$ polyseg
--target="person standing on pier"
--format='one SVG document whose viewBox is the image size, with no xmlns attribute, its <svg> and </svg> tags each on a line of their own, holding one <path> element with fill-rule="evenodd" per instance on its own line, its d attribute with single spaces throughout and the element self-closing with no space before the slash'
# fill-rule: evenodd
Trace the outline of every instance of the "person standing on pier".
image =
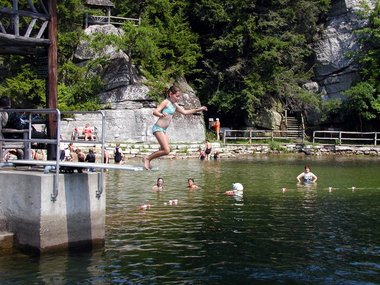
<svg viewBox="0 0 380 285">
<path fill-rule="evenodd" d="M 151 160 L 155 159 L 162 156 L 168 155 L 170 152 L 169 141 L 169 137 L 167 131 L 173 116 L 177 112 L 178 112 L 184 115 L 188 115 L 203 111 L 207 111 L 207 107 L 203 106 L 202 107 L 188 110 L 186 110 L 180 106 L 177 103 L 181 97 L 181 90 L 177 86 L 173 85 L 168 89 L 167 94 L 167 98 L 165 99 L 153 110 L 153 115 L 159 118 L 153 126 L 152 132 L 160 145 L 160 149 L 157 151 L 143 158 L 144 168 L 147 170 L 151 169 Z"/>
<path fill-rule="evenodd" d="M 221 127 L 219 118 L 216 118 L 216 120 L 214 124 L 214 128 L 216 135 L 216 140 L 219 141 L 220 139 L 220 129 Z"/>
</svg>

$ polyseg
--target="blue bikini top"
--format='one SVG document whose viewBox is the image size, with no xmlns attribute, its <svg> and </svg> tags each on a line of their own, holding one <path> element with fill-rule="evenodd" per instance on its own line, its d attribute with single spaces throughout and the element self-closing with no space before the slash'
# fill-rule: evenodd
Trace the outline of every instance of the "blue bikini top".
<svg viewBox="0 0 380 285">
<path fill-rule="evenodd" d="M 174 115 L 174 114 L 176 111 L 176 107 L 169 99 L 165 99 L 167 100 L 167 102 L 166 106 L 162 111 L 163 114 Z"/>
</svg>

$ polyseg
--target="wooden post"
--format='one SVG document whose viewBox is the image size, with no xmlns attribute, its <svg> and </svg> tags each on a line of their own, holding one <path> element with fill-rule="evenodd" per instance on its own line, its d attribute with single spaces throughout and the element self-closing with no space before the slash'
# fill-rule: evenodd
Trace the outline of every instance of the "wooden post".
<svg viewBox="0 0 380 285">
<path fill-rule="evenodd" d="M 13 9 L 14 15 L 12 17 L 13 20 L 14 34 L 16 37 L 19 36 L 19 17 L 18 4 L 18 0 L 13 0 Z"/>
<path fill-rule="evenodd" d="M 377 132 L 375 132 L 374 135 L 374 146 L 377 146 Z"/>
<path fill-rule="evenodd" d="M 48 81 L 47 104 L 47 108 L 51 109 L 55 109 L 58 107 L 57 98 L 57 34 L 57 4 L 56 0 L 49 0 L 49 9 L 50 19 L 48 35 L 49 35 L 50 45 L 48 51 Z M 48 138 L 56 138 L 57 128 L 57 119 L 55 114 L 49 114 L 48 119 Z M 54 159 L 56 154 L 55 148 L 58 146 L 52 145 L 48 149 L 48 159 Z"/>
<path fill-rule="evenodd" d="M 111 8 L 109 7 L 107 7 L 107 23 L 110 24 L 111 20 Z"/>
</svg>

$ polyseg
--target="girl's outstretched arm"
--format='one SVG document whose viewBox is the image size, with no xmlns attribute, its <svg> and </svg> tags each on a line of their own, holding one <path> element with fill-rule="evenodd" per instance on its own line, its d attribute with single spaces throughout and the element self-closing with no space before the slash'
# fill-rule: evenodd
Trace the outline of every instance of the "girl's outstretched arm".
<svg viewBox="0 0 380 285">
<path fill-rule="evenodd" d="M 197 113 L 203 111 L 207 111 L 207 107 L 205 106 L 199 107 L 201 108 L 189 109 L 187 110 L 177 104 L 177 108 L 176 110 L 180 113 L 184 115 L 187 115 Z"/>
</svg>

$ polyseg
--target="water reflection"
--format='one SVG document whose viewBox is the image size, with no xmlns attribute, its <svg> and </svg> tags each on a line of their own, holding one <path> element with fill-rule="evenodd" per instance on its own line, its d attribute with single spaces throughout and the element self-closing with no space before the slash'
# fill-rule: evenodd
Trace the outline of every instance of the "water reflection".
<svg viewBox="0 0 380 285">
<path fill-rule="evenodd" d="M 157 160 L 158 171 L 131 172 L 107 171 L 107 193 L 106 244 L 103 250 L 86 253 L 44 255 L 38 258 L 17 254 L 0 258 L 0 284 L 20 284 L 27 279 L 30 284 L 248 284 L 256 283 L 277 284 L 373 284 L 380 283 L 380 231 L 378 225 L 380 189 L 380 182 L 374 178 L 379 174 L 378 160 L 345 160 L 339 159 L 325 160 L 318 158 L 312 161 L 290 157 L 261 158 L 253 157 L 247 160 L 200 161 L 196 160 Z M 297 185 L 295 178 L 306 163 L 310 164 L 318 177 L 318 184 L 307 187 Z M 244 195 L 241 200 L 224 195 L 234 181 L 244 184 Z M 152 192 L 151 188 L 159 176 L 165 179 L 165 191 Z M 191 176 L 201 188 L 194 191 L 187 190 L 187 180 Z M 145 211 L 138 208 L 143 203 L 149 203 L 153 206 Z M 169 204 L 169 200 L 178 200 L 177 205 Z"/>
</svg>

